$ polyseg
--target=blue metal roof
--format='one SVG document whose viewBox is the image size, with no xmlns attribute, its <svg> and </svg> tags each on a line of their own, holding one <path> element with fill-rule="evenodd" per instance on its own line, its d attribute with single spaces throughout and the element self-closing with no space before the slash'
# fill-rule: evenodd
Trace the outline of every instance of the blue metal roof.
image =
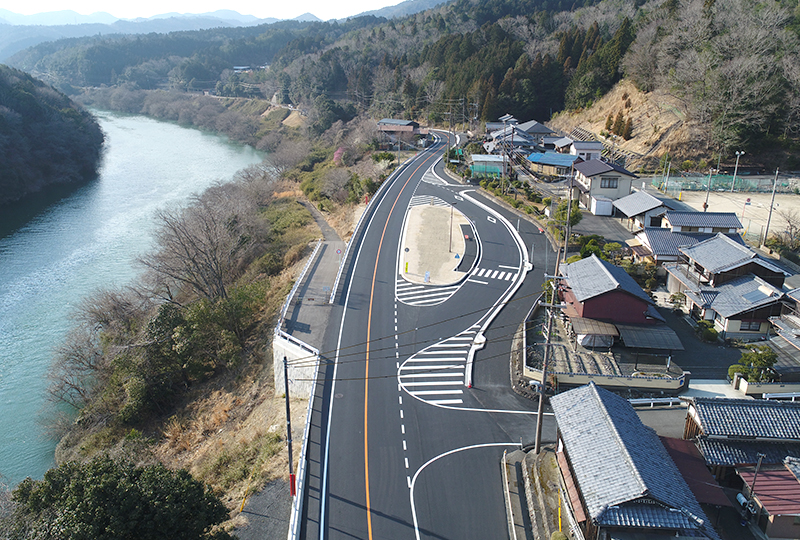
<svg viewBox="0 0 800 540">
<path fill-rule="evenodd" d="M 581 159 L 577 156 L 553 152 L 547 152 L 543 153 L 535 152 L 530 154 L 527 158 L 531 163 L 559 167 L 570 167 L 577 161 Z"/>
</svg>

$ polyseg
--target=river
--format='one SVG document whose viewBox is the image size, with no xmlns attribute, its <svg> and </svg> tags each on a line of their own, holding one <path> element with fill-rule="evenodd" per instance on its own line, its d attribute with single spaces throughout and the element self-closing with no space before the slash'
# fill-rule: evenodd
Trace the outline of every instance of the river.
<svg viewBox="0 0 800 540">
<path fill-rule="evenodd" d="M 230 179 L 235 172 L 264 158 L 255 150 L 228 142 L 225 138 L 142 117 L 94 111 L 106 135 L 106 146 L 99 177 L 63 198 L 47 204 L 21 205 L 0 210 L 0 481 L 12 487 L 27 476 L 38 479 L 54 464 L 55 439 L 47 429 L 55 414 L 55 408 L 47 399 L 47 374 L 55 349 L 62 344 L 72 324 L 71 315 L 81 300 L 94 290 L 126 285 L 141 271 L 134 260 L 152 246 L 153 216 L 158 208 L 185 204 L 193 193 L 198 193 L 216 181 Z"/>
</svg>

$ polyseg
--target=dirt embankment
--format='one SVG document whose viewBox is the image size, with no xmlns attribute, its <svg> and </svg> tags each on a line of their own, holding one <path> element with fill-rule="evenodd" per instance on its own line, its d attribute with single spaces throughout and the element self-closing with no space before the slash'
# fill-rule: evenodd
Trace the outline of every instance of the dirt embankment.
<svg viewBox="0 0 800 540">
<path fill-rule="evenodd" d="M 629 159 L 626 166 L 630 169 L 650 168 L 667 152 L 676 160 L 711 158 L 711 149 L 707 146 L 708 136 L 707 131 L 687 117 L 685 108 L 680 99 L 661 91 L 646 93 L 639 91 L 630 81 L 622 80 L 612 90 L 589 108 L 572 112 L 566 111 L 555 116 L 547 125 L 553 129 L 569 134 L 577 127 L 586 130 L 608 145 L 633 154 L 634 159 Z M 632 125 L 631 138 L 626 141 L 622 137 L 602 136 L 601 132 L 607 132 L 606 126 L 609 115 L 614 119 L 620 111 L 626 121 L 630 117 Z"/>
</svg>

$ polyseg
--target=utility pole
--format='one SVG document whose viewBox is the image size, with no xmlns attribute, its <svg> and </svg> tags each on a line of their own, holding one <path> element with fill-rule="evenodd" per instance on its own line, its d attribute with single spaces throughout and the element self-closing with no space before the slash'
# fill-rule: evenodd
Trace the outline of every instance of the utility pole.
<svg viewBox="0 0 800 540">
<path fill-rule="evenodd" d="M 558 276 L 549 276 L 545 275 L 545 278 L 552 278 L 553 288 L 553 292 L 551 302 L 542 305 L 548 308 L 547 322 L 542 369 L 542 379 L 539 390 L 539 401 L 537 411 L 537 425 L 534 452 L 539 455 L 541 444 L 541 437 L 543 418 L 543 407 L 545 396 L 545 391 L 547 384 L 547 374 L 549 358 L 550 342 L 550 338 L 552 327 L 552 321 L 554 314 L 554 310 L 563 306 L 560 304 L 556 304 L 556 285 Z"/>
<path fill-rule="evenodd" d="M 777 184 L 778 174 L 779 170 L 777 167 L 776 170 L 775 177 L 774 181 L 769 213 L 768 220 L 766 225 L 766 229 L 763 240 L 761 245 L 763 246 L 767 241 L 770 224 L 773 211 L 775 197 Z"/>
<path fill-rule="evenodd" d="M 289 471 L 290 494 L 293 498 L 296 494 L 295 476 L 293 470 L 292 439 L 292 435 L 290 411 L 289 383 L 288 374 L 288 361 L 285 355 L 283 359 L 284 366 L 285 392 L 286 418 L 287 424 L 287 441 L 288 449 Z"/>
<path fill-rule="evenodd" d="M 755 495 L 754 489 L 756 484 L 757 477 L 759 472 L 762 461 L 765 456 L 766 455 L 762 453 L 758 453 L 758 461 L 755 469 L 754 476 L 752 483 L 750 487 L 750 496 L 748 500 L 748 510 L 754 514 L 754 507 L 753 502 Z"/>
</svg>

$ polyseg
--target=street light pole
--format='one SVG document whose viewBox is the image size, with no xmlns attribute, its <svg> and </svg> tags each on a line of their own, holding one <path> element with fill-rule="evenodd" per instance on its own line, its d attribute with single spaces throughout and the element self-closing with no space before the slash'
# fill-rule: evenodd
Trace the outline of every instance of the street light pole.
<svg viewBox="0 0 800 540">
<path fill-rule="evenodd" d="M 716 171 L 713 168 L 709 170 L 709 174 L 707 186 L 707 192 L 705 201 L 703 205 L 703 211 L 706 212 L 708 207 L 708 203 L 710 192 L 712 177 L 712 173 Z"/>
<path fill-rule="evenodd" d="M 763 240 L 761 245 L 763 246 L 767 241 L 770 224 L 773 211 L 778 175 L 779 170 L 777 167 L 776 170 L 773 188 L 768 219 L 766 225 L 766 229 Z"/>
<path fill-rule="evenodd" d="M 449 252 L 452 252 L 452 238 L 453 216 L 454 208 L 456 204 L 455 202 L 451 204 L 450 224 L 449 231 Z"/>
<path fill-rule="evenodd" d="M 733 193 L 737 174 L 740 156 L 745 154 L 745 152 L 743 151 L 737 151 L 735 152 L 736 156 L 736 160 L 733 178 L 731 188 L 731 193 Z"/>
</svg>

